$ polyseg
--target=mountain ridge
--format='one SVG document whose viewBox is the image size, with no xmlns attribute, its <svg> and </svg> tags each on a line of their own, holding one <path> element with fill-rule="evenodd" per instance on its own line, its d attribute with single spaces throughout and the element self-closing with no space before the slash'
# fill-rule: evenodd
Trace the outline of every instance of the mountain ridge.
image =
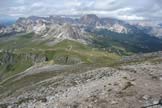
<svg viewBox="0 0 162 108">
<path fill-rule="evenodd" d="M 32 41 L 42 42 L 52 46 L 66 39 L 76 41 L 85 44 L 97 47 L 98 48 L 103 48 L 107 50 L 108 51 L 112 51 L 119 54 L 127 54 L 127 52 L 139 53 L 140 52 L 149 52 L 158 51 L 162 50 L 162 40 L 158 38 L 148 34 L 143 30 L 126 22 L 117 19 L 109 18 L 100 18 L 97 16 L 93 14 L 87 14 L 89 15 L 84 15 L 78 19 L 66 17 L 57 16 L 41 17 L 35 16 L 31 16 L 27 18 L 19 18 L 15 24 L 11 26 L 7 27 L 2 27 L 0 30 L 0 36 L 3 37 L 8 36 L 7 34 L 13 35 L 11 34 L 26 33 L 33 33 L 32 37 Z"/>
<path fill-rule="evenodd" d="M 31 16 L 27 18 L 19 18 L 14 25 L 7 28 L 3 30 L 3 28 L 0 33 L 3 34 L 4 32 L 4 34 L 8 32 L 34 32 L 32 28 L 35 26 L 45 24 L 47 26 L 49 26 L 51 24 L 61 24 L 63 25 L 65 23 L 73 25 L 86 26 L 88 26 L 96 28 L 104 28 L 115 32 L 122 33 L 126 33 L 130 30 L 126 30 L 126 26 L 130 25 L 128 24 L 127 24 L 123 21 L 111 18 L 100 18 L 94 14 L 88 14 L 83 16 L 78 19 L 74 19 L 65 17 L 57 16 L 41 17 L 35 16 Z"/>
</svg>

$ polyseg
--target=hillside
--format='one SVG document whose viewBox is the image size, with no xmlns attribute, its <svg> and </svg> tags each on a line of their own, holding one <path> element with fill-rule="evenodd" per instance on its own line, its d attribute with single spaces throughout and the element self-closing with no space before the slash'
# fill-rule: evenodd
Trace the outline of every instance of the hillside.
<svg viewBox="0 0 162 108">
<path fill-rule="evenodd" d="M 95 47 L 103 48 L 113 50 L 111 51 L 116 51 L 116 53 L 118 53 L 122 55 L 126 55 L 128 52 L 137 53 L 143 53 L 150 52 L 161 51 L 162 47 L 162 40 L 148 35 L 144 33 L 140 32 L 127 34 L 123 34 L 109 31 L 105 29 L 99 29 L 101 30 L 96 30 L 91 32 L 91 33 L 96 36 L 93 39 L 93 45 L 95 45 Z"/>
<path fill-rule="evenodd" d="M 103 65 L 110 65 L 114 63 L 116 61 L 120 59 L 120 56 L 114 53 L 113 53 L 102 51 L 96 48 L 94 48 L 78 42 L 69 40 L 65 40 L 53 46 L 50 46 L 43 41 L 44 42 L 36 41 L 31 41 L 35 39 L 31 36 L 34 34 L 27 34 L 25 35 L 12 37 L 7 40 L 6 38 L 2 39 L 0 45 L 1 52 L 0 53 L 0 66 L 1 70 L 0 72 L 1 76 L 1 80 L 2 80 L 15 74 L 23 71 L 36 63 L 40 64 L 68 64 L 66 65 L 75 64 L 84 64 Z"/>
<path fill-rule="evenodd" d="M 3 107 L 11 106 L 14 108 L 20 107 L 21 108 L 27 107 L 34 108 L 44 107 L 42 108 L 51 107 L 57 107 L 66 108 L 68 105 L 70 108 L 83 107 L 87 107 L 91 106 L 99 108 L 105 108 L 108 106 L 112 108 L 116 108 L 122 106 L 125 108 L 135 108 L 144 106 L 149 105 L 153 103 L 157 103 L 160 98 L 161 90 L 162 89 L 161 82 L 161 52 L 157 53 L 151 54 L 135 55 L 134 60 L 130 59 L 127 63 L 125 60 L 118 64 L 113 67 L 105 67 L 99 68 L 95 66 L 82 64 L 68 65 L 42 64 L 37 64 L 33 66 L 25 71 L 17 74 L 10 78 L 1 82 L 0 85 L 1 86 L 0 93 L 0 97 L 1 102 L 0 106 Z M 140 57 L 143 58 L 147 58 L 141 61 Z"/>
</svg>

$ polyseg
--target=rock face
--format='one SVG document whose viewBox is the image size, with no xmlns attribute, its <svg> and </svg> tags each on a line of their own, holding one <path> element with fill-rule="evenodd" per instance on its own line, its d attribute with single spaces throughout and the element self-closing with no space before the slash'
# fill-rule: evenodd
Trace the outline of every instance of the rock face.
<svg viewBox="0 0 162 108">
<path fill-rule="evenodd" d="M 90 14 L 88 15 L 84 15 L 86 16 L 81 17 L 80 21 L 82 24 L 94 26 L 98 24 L 96 23 L 100 23 L 100 19 L 95 15 L 94 14 Z"/>
<path fill-rule="evenodd" d="M 91 27 L 94 27 L 96 29 L 106 29 L 114 32 L 121 33 L 126 33 L 130 32 L 131 29 L 129 24 L 127 24 L 123 21 L 111 18 L 100 18 L 93 14 L 88 14 L 90 15 L 86 15 L 82 17 L 81 17 L 80 21 L 82 25 L 83 24 Z"/>
<path fill-rule="evenodd" d="M 76 26 L 73 26 L 69 24 L 65 24 L 61 25 L 57 24 L 58 25 L 54 24 L 56 25 L 51 25 L 51 26 L 47 32 L 42 36 L 46 38 L 46 39 L 50 38 L 48 39 L 56 39 L 60 40 L 58 39 L 62 40 L 66 39 L 73 40 L 83 40 L 83 41 L 87 38 L 89 37 L 86 37 L 86 33 L 85 32 L 81 30 L 82 29 Z"/>
<path fill-rule="evenodd" d="M 12 74 L 12 73 L 21 71 L 28 68 L 33 65 L 37 63 L 39 63 L 47 61 L 49 59 L 46 56 L 37 54 L 27 53 L 15 53 L 6 51 L 2 52 L 4 51 L 0 52 L 0 68 L 1 66 L 0 75 L 0 81 L 5 79 L 7 76 L 6 74 L 8 74 L 8 76 L 13 75 Z"/>
<path fill-rule="evenodd" d="M 46 61 L 47 58 L 44 56 L 43 56 L 36 54 L 29 54 L 31 53 L 27 54 L 16 54 L 9 52 L 1 52 L 0 61 L 0 65 L 6 64 L 4 65 L 9 64 L 17 64 L 15 63 L 21 60 L 21 59 L 25 59 L 22 61 L 26 61 L 29 60 L 33 63 L 37 63 Z"/>
</svg>

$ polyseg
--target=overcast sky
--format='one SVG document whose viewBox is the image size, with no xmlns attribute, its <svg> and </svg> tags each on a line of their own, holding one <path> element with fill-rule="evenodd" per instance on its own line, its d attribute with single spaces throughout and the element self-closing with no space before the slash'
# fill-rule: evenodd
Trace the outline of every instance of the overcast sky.
<svg viewBox="0 0 162 108">
<path fill-rule="evenodd" d="M 111 17 L 113 17 L 126 20 L 141 20 L 148 19 L 157 20 L 161 20 L 162 18 L 162 0 L 0 0 L 0 17 L 7 16 L 16 17 L 20 17 L 24 16 L 25 17 L 33 15 L 39 16 L 58 15 L 69 15 L 96 14 L 100 16 Z"/>
</svg>

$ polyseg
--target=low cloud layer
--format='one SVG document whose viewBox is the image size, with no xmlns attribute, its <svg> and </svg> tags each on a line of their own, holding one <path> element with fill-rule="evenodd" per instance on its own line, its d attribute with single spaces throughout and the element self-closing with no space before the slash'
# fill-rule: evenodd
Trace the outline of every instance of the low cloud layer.
<svg viewBox="0 0 162 108">
<path fill-rule="evenodd" d="M 1 0 L 0 3 L 0 16 L 5 16 L 18 17 L 36 15 L 40 16 L 57 15 L 73 15 L 92 14 L 96 14 L 100 16 L 109 17 L 113 17 L 126 20 L 161 20 L 162 18 L 162 0 Z"/>
</svg>

